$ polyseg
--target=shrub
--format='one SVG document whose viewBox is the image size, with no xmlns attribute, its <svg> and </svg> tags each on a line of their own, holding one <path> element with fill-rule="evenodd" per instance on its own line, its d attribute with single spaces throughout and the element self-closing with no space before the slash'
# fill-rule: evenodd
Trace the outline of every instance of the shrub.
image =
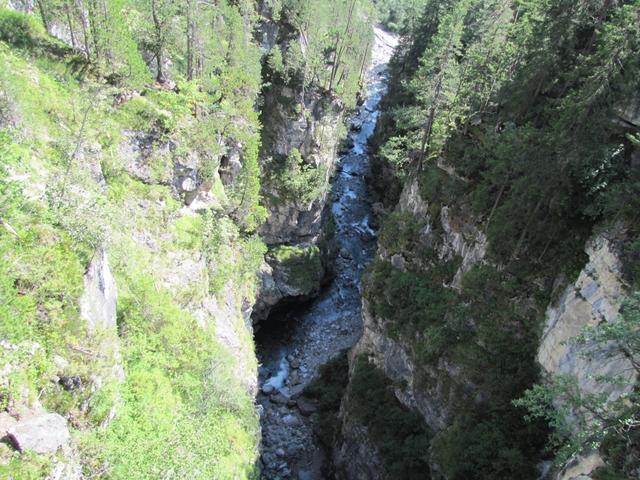
<svg viewBox="0 0 640 480">
<path fill-rule="evenodd" d="M 28 48 L 37 46 L 47 35 L 43 27 L 34 17 L 21 13 L 3 8 L 0 8 L 0 39 L 19 48 Z"/>
<path fill-rule="evenodd" d="M 267 176 L 269 184 L 274 187 L 280 197 L 284 199 L 304 204 L 308 204 L 314 201 L 322 195 L 326 186 L 326 169 L 322 167 L 317 167 L 307 164 L 302 157 L 298 149 L 293 148 L 288 156 L 284 157 L 274 157 L 267 165 Z"/>
</svg>

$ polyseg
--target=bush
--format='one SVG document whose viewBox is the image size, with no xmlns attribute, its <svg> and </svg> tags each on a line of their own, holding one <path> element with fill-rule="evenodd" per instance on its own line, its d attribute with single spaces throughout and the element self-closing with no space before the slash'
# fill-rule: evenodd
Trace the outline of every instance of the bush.
<svg viewBox="0 0 640 480">
<path fill-rule="evenodd" d="M 293 148 L 288 156 L 284 157 L 276 157 L 269 162 L 267 166 L 267 176 L 269 184 L 274 187 L 277 192 L 282 199 L 293 201 L 297 203 L 308 204 L 316 200 L 323 194 L 326 187 L 326 169 L 322 167 L 315 167 L 306 163 L 302 157 L 298 149 Z"/>
<path fill-rule="evenodd" d="M 4 41 L 19 48 L 30 48 L 39 45 L 46 37 L 46 33 L 43 26 L 33 17 L 25 14 L 2 8 L 0 11 L 0 40 Z"/>
</svg>

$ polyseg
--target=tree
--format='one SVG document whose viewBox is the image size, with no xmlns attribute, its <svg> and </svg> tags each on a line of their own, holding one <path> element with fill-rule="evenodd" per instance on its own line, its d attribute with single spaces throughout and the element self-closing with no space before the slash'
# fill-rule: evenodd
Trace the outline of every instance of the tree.
<svg viewBox="0 0 640 480">
<path fill-rule="evenodd" d="M 620 315 L 615 322 L 604 322 L 594 327 L 588 327 L 579 335 L 571 339 L 570 343 L 579 347 L 587 361 L 600 363 L 605 358 L 622 358 L 631 366 L 631 371 L 624 370 L 596 377 L 599 393 L 587 392 L 580 388 L 577 379 L 561 375 L 553 378 L 550 384 L 534 386 L 520 399 L 513 403 L 529 409 L 529 418 L 541 418 L 547 421 L 553 429 L 553 446 L 560 449 L 556 460 L 560 465 L 576 454 L 616 443 L 624 453 L 617 452 L 620 473 L 631 475 L 640 464 L 640 459 L 631 452 L 638 447 L 640 438 L 640 395 L 636 389 L 640 366 L 640 292 L 635 292 L 623 302 Z M 623 392 L 611 399 L 611 392 Z"/>
</svg>

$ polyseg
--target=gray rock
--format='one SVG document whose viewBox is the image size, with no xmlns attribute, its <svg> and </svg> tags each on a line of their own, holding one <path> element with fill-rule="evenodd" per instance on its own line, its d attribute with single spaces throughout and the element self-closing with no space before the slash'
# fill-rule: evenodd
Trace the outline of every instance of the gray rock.
<svg viewBox="0 0 640 480">
<path fill-rule="evenodd" d="M 16 426 L 17 420 L 10 415 L 9 413 L 5 412 L 0 412 L 0 439 L 6 436 L 7 432 L 11 429 Z"/>
<path fill-rule="evenodd" d="M 401 254 L 396 254 L 391 257 L 391 265 L 396 269 L 401 271 L 405 271 L 406 269 L 406 262 L 404 258 Z"/>
<path fill-rule="evenodd" d="M 278 394 L 271 395 L 270 400 L 274 403 L 282 405 L 286 405 L 289 403 L 290 399 L 289 397 L 282 394 L 280 393 L 276 393 Z"/>
<path fill-rule="evenodd" d="M 262 392 L 267 395 L 269 395 L 273 393 L 275 389 L 271 384 L 266 384 L 262 386 Z"/>
<path fill-rule="evenodd" d="M 281 458 L 285 457 L 285 452 L 283 448 L 277 448 L 275 452 L 277 456 Z"/>
<path fill-rule="evenodd" d="M 308 400 L 303 397 L 297 398 L 297 406 L 300 412 L 305 416 L 309 416 L 318 410 L 315 404 Z"/>
<path fill-rule="evenodd" d="M 20 421 L 17 425 L 9 430 L 8 435 L 10 439 L 17 449 L 22 452 L 26 450 L 30 450 L 37 453 L 43 453 L 54 452 L 60 447 L 68 442 L 70 438 L 67 422 L 62 416 L 52 413 L 41 415 L 24 421 Z"/>
<path fill-rule="evenodd" d="M 298 359 L 294 358 L 292 358 L 289 362 L 291 368 L 294 369 L 298 369 L 300 366 L 300 362 Z"/>
<path fill-rule="evenodd" d="M 80 312 L 81 316 L 87 323 L 90 331 L 116 329 L 116 315 L 117 293 L 115 281 L 110 271 L 106 252 L 103 251 L 96 254 L 90 264 L 84 278 L 84 290 L 80 300 Z"/>
<path fill-rule="evenodd" d="M 296 426 L 300 424 L 300 420 L 296 416 L 292 415 L 287 415 L 282 418 L 282 422 L 286 425 L 289 426 Z"/>
</svg>

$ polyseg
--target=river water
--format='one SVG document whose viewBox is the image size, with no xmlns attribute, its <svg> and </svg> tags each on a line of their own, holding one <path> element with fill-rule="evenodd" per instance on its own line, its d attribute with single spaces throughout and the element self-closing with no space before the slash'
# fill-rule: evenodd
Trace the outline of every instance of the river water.
<svg viewBox="0 0 640 480">
<path fill-rule="evenodd" d="M 259 379 L 262 390 L 257 399 L 261 409 L 262 445 L 261 466 L 262 478 L 268 480 L 288 479 L 313 480 L 323 479 L 322 468 L 326 461 L 323 450 L 315 440 L 309 408 L 298 396 L 317 373 L 319 367 L 344 350 L 353 346 L 362 335 L 361 296 L 361 275 L 374 254 L 376 247 L 376 235 L 370 224 L 372 214 L 365 178 L 369 171 L 369 159 L 367 153 L 367 140 L 374 131 L 379 112 L 378 105 L 385 91 L 387 65 L 397 43 L 396 37 L 376 27 L 371 66 L 368 71 L 364 102 L 350 121 L 350 150 L 339 159 L 332 187 L 330 199 L 336 226 L 336 238 L 340 254 L 336 257 L 335 277 L 314 301 L 306 305 L 275 313 L 261 328 L 256 337 L 258 357 L 262 365 Z"/>
</svg>

